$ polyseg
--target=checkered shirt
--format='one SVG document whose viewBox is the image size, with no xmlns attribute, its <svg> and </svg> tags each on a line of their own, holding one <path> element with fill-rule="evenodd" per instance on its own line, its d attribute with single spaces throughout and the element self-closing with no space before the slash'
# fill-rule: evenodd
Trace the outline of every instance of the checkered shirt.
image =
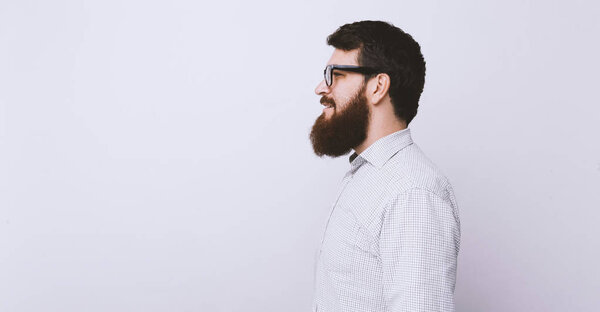
<svg viewBox="0 0 600 312">
<path fill-rule="evenodd" d="M 355 153 L 350 157 L 351 168 L 342 180 L 341 188 L 332 208 L 316 263 L 315 274 L 315 295 L 313 310 L 321 312 L 347 312 L 454 311 L 453 297 L 460 240 L 460 224 L 457 206 L 452 188 L 448 181 L 412 140 L 409 128 L 391 134 L 378 140 L 359 155 Z"/>
</svg>

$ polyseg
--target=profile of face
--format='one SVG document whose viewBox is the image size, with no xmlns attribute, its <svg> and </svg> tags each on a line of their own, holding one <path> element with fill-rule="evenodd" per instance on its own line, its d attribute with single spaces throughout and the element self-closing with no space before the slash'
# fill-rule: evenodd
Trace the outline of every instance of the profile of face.
<svg viewBox="0 0 600 312">
<path fill-rule="evenodd" d="M 325 155 L 332 157 L 337 157 L 347 154 L 354 148 L 360 145 L 366 138 L 369 124 L 370 112 L 365 95 L 366 84 L 364 80 L 364 76 L 358 73 L 348 72 L 341 70 L 334 70 L 330 87 L 323 81 L 315 88 L 315 93 L 321 96 L 321 104 L 325 106 L 323 112 L 315 121 L 310 134 L 310 138 L 315 154 L 321 157 Z M 336 49 L 328 63 L 338 65 L 358 65 L 357 60 L 358 50 L 344 51 Z"/>
</svg>

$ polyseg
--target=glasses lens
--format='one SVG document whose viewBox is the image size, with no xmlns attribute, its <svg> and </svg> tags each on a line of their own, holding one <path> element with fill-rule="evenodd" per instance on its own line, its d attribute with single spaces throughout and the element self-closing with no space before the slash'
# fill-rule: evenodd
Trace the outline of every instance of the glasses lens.
<svg viewBox="0 0 600 312">
<path fill-rule="evenodd" d="M 327 86 L 331 86 L 332 82 L 332 67 L 330 66 L 326 66 L 326 68 L 324 72 L 325 80 Z"/>
</svg>

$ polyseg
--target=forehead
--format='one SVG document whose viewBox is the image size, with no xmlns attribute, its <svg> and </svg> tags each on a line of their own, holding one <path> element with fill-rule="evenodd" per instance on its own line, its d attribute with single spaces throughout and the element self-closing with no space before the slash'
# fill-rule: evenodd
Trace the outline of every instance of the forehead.
<svg viewBox="0 0 600 312">
<path fill-rule="evenodd" d="M 328 65 L 336 64 L 337 65 L 358 65 L 358 57 L 359 49 L 349 50 L 351 51 L 346 51 L 338 49 L 335 49 L 327 64 Z"/>
</svg>

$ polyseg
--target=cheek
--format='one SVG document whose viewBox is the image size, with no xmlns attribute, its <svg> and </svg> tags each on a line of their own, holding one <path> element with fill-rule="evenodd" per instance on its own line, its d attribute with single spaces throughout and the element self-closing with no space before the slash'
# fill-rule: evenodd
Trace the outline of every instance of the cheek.
<svg viewBox="0 0 600 312">
<path fill-rule="evenodd" d="M 334 99 L 335 103 L 335 111 L 342 111 L 348 104 L 350 99 L 346 97 L 338 97 Z"/>
<path fill-rule="evenodd" d="M 344 106 L 347 101 L 346 97 L 341 94 L 337 93 L 339 94 L 332 94 L 331 98 L 334 101 L 335 105 L 334 105 L 336 109 Z"/>
<path fill-rule="evenodd" d="M 332 98 L 335 100 L 336 104 L 342 106 L 350 100 L 356 91 L 357 90 L 352 89 L 348 90 L 342 89 L 338 89 L 340 90 L 336 90 L 336 92 L 332 94 Z"/>
</svg>

